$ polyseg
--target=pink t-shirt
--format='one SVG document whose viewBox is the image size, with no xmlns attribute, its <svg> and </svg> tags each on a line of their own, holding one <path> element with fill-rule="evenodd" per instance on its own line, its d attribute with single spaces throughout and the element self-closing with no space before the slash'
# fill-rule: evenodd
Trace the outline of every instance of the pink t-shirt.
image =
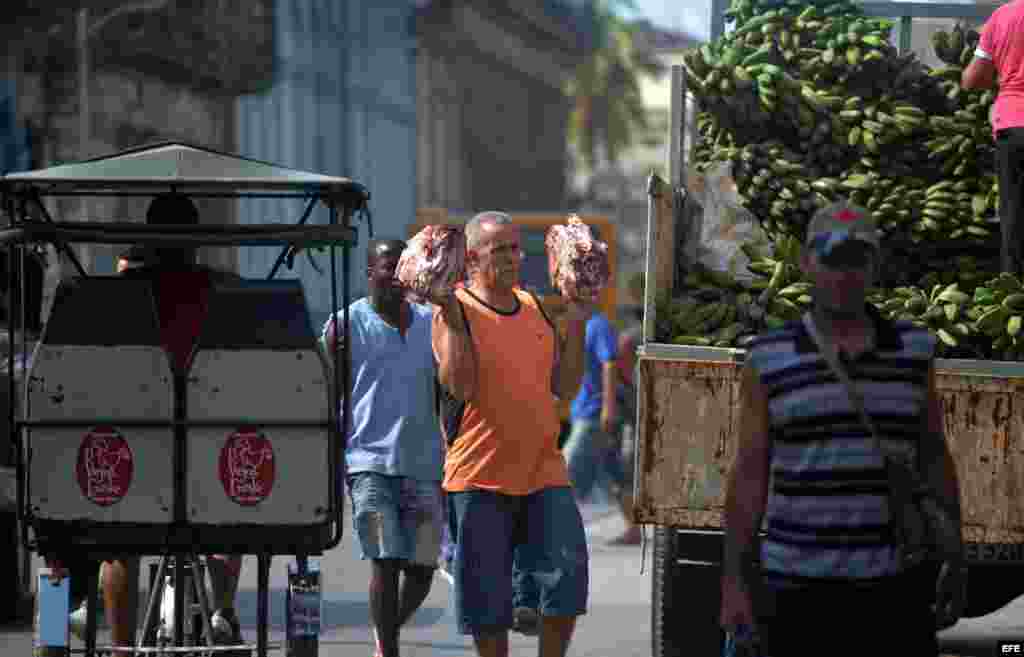
<svg viewBox="0 0 1024 657">
<path fill-rule="evenodd" d="M 1000 88 L 998 97 L 993 105 L 992 122 L 993 133 L 1006 128 L 1024 127 L 1024 0 L 1015 0 L 996 9 L 984 26 L 975 56 L 992 62 L 998 74 Z"/>
</svg>

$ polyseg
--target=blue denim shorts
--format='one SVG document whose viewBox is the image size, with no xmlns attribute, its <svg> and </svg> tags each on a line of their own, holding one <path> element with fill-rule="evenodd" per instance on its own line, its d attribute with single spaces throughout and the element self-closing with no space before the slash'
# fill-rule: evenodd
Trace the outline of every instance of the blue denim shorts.
<svg viewBox="0 0 1024 657">
<path fill-rule="evenodd" d="M 483 635 L 509 630 L 513 623 L 513 557 L 518 569 L 533 580 L 539 599 L 539 611 L 542 616 L 577 616 L 586 613 L 589 585 L 589 554 L 582 520 L 574 497 L 569 486 L 541 490 L 527 496 L 513 496 L 481 490 L 449 493 L 457 534 L 455 568 L 455 602 L 459 633 Z"/>
<path fill-rule="evenodd" d="M 603 472 L 616 489 L 622 489 L 628 482 L 624 464 L 620 452 L 618 436 L 609 437 L 602 429 L 598 419 L 579 419 L 573 421 L 570 434 L 563 449 L 563 453 L 566 460 L 570 479 L 578 497 L 587 498 Z"/>
<path fill-rule="evenodd" d="M 389 476 L 371 472 L 359 472 L 348 476 L 349 490 L 352 501 L 354 527 L 364 559 L 399 559 L 418 565 L 436 567 L 440 549 L 443 517 L 440 482 L 421 481 L 405 477 Z"/>
</svg>

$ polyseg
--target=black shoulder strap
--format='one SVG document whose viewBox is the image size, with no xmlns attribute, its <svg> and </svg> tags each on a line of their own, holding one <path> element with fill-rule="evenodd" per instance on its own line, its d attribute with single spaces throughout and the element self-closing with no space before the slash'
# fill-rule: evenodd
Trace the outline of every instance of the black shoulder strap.
<svg viewBox="0 0 1024 657">
<path fill-rule="evenodd" d="M 440 420 L 441 428 L 448 448 L 454 443 L 465 409 L 466 401 L 459 400 L 450 394 L 444 386 L 440 383 L 439 379 L 435 374 L 435 391 L 436 411 Z M 472 337 L 471 327 L 462 302 L 456 298 L 468 335 Z"/>
<path fill-rule="evenodd" d="M 552 393 L 557 397 L 559 396 L 556 387 L 556 377 L 558 368 L 561 361 L 561 351 L 563 347 L 561 336 L 555 324 L 547 313 L 539 299 L 531 290 L 525 290 L 527 294 L 531 297 L 546 322 L 552 329 L 555 350 L 551 385 Z"/>
<path fill-rule="evenodd" d="M 540 311 L 545 320 L 555 333 L 557 339 L 558 334 L 556 326 L 549 316 L 539 298 L 531 290 L 525 290 L 526 292 L 532 299 Z"/>
</svg>

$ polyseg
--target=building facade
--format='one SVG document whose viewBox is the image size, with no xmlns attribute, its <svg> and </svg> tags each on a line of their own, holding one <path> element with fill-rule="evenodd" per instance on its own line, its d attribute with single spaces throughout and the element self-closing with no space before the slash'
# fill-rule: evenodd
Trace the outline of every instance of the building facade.
<svg viewBox="0 0 1024 657">
<path fill-rule="evenodd" d="M 507 0 L 500 2 L 475 2 L 467 0 L 421 1 L 418 24 L 417 93 L 418 172 L 417 189 L 419 206 L 444 208 L 459 216 L 486 209 L 553 211 L 567 208 L 567 162 L 566 133 L 571 104 L 563 89 L 589 46 L 589 28 L 585 3 L 536 0 Z"/>
<path fill-rule="evenodd" d="M 240 154 L 302 170 L 352 178 L 368 187 L 375 237 L 401 237 L 416 214 L 417 123 L 415 5 L 413 0 L 273 0 L 275 77 L 271 88 L 238 97 L 235 107 L 235 147 Z M 313 324 L 318 328 L 330 314 L 330 264 L 325 254 L 296 257 L 293 271 L 284 267 L 278 276 L 302 279 Z M 305 202 L 293 200 L 246 200 L 239 203 L 239 222 L 298 221 Z M 369 226 L 359 222 L 359 242 L 351 252 L 349 271 L 354 297 L 366 293 L 365 268 Z M 251 248 L 240 254 L 239 270 L 244 276 L 266 277 L 278 255 L 279 249 Z M 322 224 L 330 221 L 326 207 L 319 205 L 308 221 Z M 340 293 L 341 260 L 339 251 L 338 265 Z"/>
<path fill-rule="evenodd" d="M 345 0 L 166 0 L 143 4 L 102 0 L 79 3 L 85 13 L 31 0 L 12 0 L 4 28 L 5 86 L 0 85 L 0 124 L 5 171 L 46 166 L 107 154 L 155 140 L 174 139 L 300 169 L 353 178 L 369 187 L 375 236 L 403 237 L 421 207 L 440 207 L 459 215 L 485 207 L 539 211 L 564 209 L 567 194 L 565 133 L 570 107 L 562 88 L 587 47 L 586 0 Z M 300 201 L 203 201 L 199 203 L 202 216 L 216 222 L 294 221 L 303 213 Z M 330 283 L 326 258 L 314 254 L 278 274 L 302 279 L 315 323 L 328 313 Z M 51 210 L 65 220 L 95 216 L 142 220 L 145 199 L 54 202 Z M 276 249 L 203 249 L 202 261 L 250 276 L 266 276 L 277 255 Z M 90 273 L 112 273 L 119 248 L 96 245 L 76 249 Z M 364 266 L 368 227 L 360 225 L 360 242 L 351 255 L 353 294 L 365 293 Z M 55 259 L 48 278 L 50 289 L 74 268 Z M 327 210 L 318 207 L 309 221 L 327 222 Z"/>
</svg>

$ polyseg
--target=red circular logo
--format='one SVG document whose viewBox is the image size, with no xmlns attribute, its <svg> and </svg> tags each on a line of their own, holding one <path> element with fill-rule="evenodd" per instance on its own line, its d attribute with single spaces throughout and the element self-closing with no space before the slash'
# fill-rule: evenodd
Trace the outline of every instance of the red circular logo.
<svg viewBox="0 0 1024 657">
<path fill-rule="evenodd" d="M 127 492 L 131 484 L 133 475 L 133 455 L 125 438 L 112 427 L 96 427 L 84 436 L 80 445 L 77 461 L 76 474 L 80 489 L 87 499 L 100 506 L 109 506 L 121 500 Z"/>
<path fill-rule="evenodd" d="M 270 494 L 275 480 L 275 462 L 273 449 L 271 443 L 262 433 L 255 429 L 240 429 L 228 437 L 220 453 L 219 466 L 219 473 L 225 492 L 232 500 L 241 505 L 248 506 L 258 504 Z"/>
</svg>

